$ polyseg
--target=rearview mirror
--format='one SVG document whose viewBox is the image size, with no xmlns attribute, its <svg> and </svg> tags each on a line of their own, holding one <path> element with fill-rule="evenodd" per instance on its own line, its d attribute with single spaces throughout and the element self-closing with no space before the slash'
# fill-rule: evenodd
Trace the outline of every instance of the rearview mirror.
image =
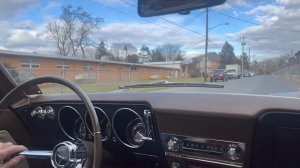
<svg viewBox="0 0 300 168">
<path fill-rule="evenodd" d="M 138 3 L 138 12 L 141 17 L 145 17 L 161 15 L 173 13 L 185 13 L 195 9 L 199 9 L 204 8 L 215 6 L 222 4 L 226 2 L 226 0 L 139 0 Z"/>
</svg>

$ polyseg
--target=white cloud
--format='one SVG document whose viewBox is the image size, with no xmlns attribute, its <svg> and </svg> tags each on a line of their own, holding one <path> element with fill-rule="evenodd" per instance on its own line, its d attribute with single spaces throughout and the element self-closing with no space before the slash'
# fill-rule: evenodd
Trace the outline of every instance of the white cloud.
<svg viewBox="0 0 300 168">
<path fill-rule="evenodd" d="M 173 26 L 166 24 L 161 26 L 169 28 L 161 28 L 154 24 L 130 23 L 114 23 L 103 27 L 96 33 L 93 35 L 98 34 L 97 39 L 105 40 L 111 43 L 116 42 L 128 42 L 133 44 L 137 46 L 142 46 L 140 45 L 145 44 L 152 47 L 163 44 L 168 43 L 179 45 L 186 49 L 195 49 L 204 47 L 204 36 L 196 35 L 195 34 L 185 30 L 181 30 L 181 29 L 173 25 Z M 214 41 L 218 39 L 212 35 L 209 37 Z"/>
<path fill-rule="evenodd" d="M 277 3 L 288 7 L 294 7 L 298 8 L 300 5 L 300 1 L 298 0 L 276 0 Z"/>
<path fill-rule="evenodd" d="M 253 15 L 262 14 L 271 15 L 275 15 L 279 14 L 285 10 L 286 9 L 282 6 L 276 5 L 269 5 L 271 4 L 268 5 L 258 6 L 255 8 L 247 12 L 246 13 L 246 14 Z"/>
<path fill-rule="evenodd" d="M 60 8 L 62 7 L 62 3 L 59 1 L 51 1 L 51 2 L 41 9 L 41 13 L 44 20 L 49 21 L 49 20 L 53 20 L 55 18 L 50 13 L 52 9 Z"/>
<path fill-rule="evenodd" d="M 14 17 L 19 14 L 19 13 L 24 11 L 29 8 L 32 7 L 38 3 L 38 0 L 1 0 L 0 3 L 0 18 L 9 19 Z"/>
</svg>

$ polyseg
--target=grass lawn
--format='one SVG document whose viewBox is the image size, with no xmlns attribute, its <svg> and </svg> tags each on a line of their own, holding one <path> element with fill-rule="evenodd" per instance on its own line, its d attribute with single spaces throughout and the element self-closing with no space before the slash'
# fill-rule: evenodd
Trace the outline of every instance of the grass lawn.
<svg viewBox="0 0 300 168">
<path fill-rule="evenodd" d="M 142 83 L 153 82 L 156 80 L 144 80 L 142 81 L 129 81 L 115 82 L 95 83 L 78 84 L 84 91 L 88 93 L 107 92 L 118 90 L 118 86 L 123 85 L 137 84 Z M 71 90 L 60 85 L 41 85 L 40 87 L 43 93 L 46 94 L 55 94 L 68 93 L 72 93 L 72 91 Z M 177 79 L 172 79 L 166 80 L 169 82 L 189 82 L 202 83 L 204 79 L 198 78 L 181 78 Z M 154 87 L 150 88 L 134 88 L 127 90 L 130 92 L 147 92 L 165 89 L 166 88 L 158 87 Z"/>
</svg>

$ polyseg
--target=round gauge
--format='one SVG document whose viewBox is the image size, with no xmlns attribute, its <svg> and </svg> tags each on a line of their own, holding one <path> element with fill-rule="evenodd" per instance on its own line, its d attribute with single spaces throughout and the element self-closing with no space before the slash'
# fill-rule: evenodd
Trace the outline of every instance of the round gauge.
<svg viewBox="0 0 300 168">
<path fill-rule="evenodd" d="M 73 129 L 73 133 L 76 138 L 81 140 L 85 139 L 85 138 L 87 134 L 86 127 L 84 123 L 81 118 L 78 118 L 75 123 Z"/>
<path fill-rule="evenodd" d="M 86 131 L 85 127 L 84 120 L 81 116 L 79 112 L 74 108 L 70 106 L 65 106 L 59 110 L 58 115 L 58 119 L 59 125 L 63 133 L 69 138 L 73 140 L 78 139 L 82 139 L 82 137 L 85 137 Z"/>
<path fill-rule="evenodd" d="M 111 124 L 108 117 L 107 116 L 105 112 L 101 109 L 97 107 L 95 109 L 99 122 L 101 129 L 102 142 L 103 141 L 105 141 L 110 138 L 111 134 Z M 85 118 L 87 126 L 87 130 L 89 131 L 89 134 L 93 135 L 92 126 L 91 120 L 89 115 L 87 112 Z"/>
<path fill-rule="evenodd" d="M 129 123 L 129 125 L 127 127 L 126 132 L 126 136 L 129 143 L 134 146 L 139 146 L 143 145 L 144 141 L 144 139 L 143 139 L 146 135 L 146 131 L 145 126 L 140 119 L 136 119 Z"/>
</svg>

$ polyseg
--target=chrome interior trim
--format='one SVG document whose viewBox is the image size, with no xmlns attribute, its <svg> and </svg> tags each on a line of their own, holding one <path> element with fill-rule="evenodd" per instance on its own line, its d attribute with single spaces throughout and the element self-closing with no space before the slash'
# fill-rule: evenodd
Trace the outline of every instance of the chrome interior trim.
<svg viewBox="0 0 300 168">
<path fill-rule="evenodd" d="M 119 141 L 126 146 L 130 148 L 138 148 L 141 146 L 134 146 L 126 143 L 121 140 L 117 134 L 114 127 L 114 123 L 115 117 L 117 113 L 123 110 L 128 110 L 128 111 L 133 113 L 141 120 L 144 125 L 145 125 L 145 124 L 140 115 L 138 115 L 138 113 L 132 109 L 128 108 L 121 108 L 117 110 L 114 114 L 112 120 L 112 128 L 113 132 Z M 132 122 L 134 120 L 130 121 L 127 125 L 128 127 L 128 124 Z"/>
<path fill-rule="evenodd" d="M 84 121 L 80 114 L 74 107 L 70 106 L 64 106 L 61 108 L 60 109 L 58 113 L 58 121 L 60 129 L 61 129 L 66 136 L 72 140 L 75 140 L 75 138 L 74 138 L 67 133 L 63 128 L 61 122 L 60 114 L 63 109 L 68 108 L 69 108 L 75 112 L 76 112 L 79 117 L 84 123 Z"/>
<path fill-rule="evenodd" d="M 201 157 L 196 157 L 198 158 L 189 155 L 183 154 L 175 154 L 171 152 L 166 152 L 165 155 L 168 156 L 175 157 L 183 159 L 191 160 L 196 161 L 207 163 L 214 164 L 218 165 L 227 166 L 238 168 L 242 168 L 244 167 L 242 163 L 228 162 L 223 161 L 219 160 L 214 160 Z"/>
<path fill-rule="evenodd" d="M 103 114 L 104 114 L 105 117 L 111 126 L 112 127 L 111 123 L 112 124 L 108 117 L 106 113 L 102 108 L 96 107 L 95 106 L 96 115 L 97 113 L 98 115 L 98 110 Z M 86 111 L 85 116 L 85 121 L 88 132 L 93 136 L 96 134 L 101 134 L 101 132 L 97 132 L 93 133 L 87 124 L 87 114 L 88 114 Z M 111 135 L 111 130 L 112 128 L 109 129 L 110 133 L 108 137 L 109 138 L 104 139 L 103 138 L 102 136 L 102 142 L 107 141 L 109 139 L 110 139 Z M 97 115 L 98 117 L 99 120 L 99 116 Z"/>
</svg>

